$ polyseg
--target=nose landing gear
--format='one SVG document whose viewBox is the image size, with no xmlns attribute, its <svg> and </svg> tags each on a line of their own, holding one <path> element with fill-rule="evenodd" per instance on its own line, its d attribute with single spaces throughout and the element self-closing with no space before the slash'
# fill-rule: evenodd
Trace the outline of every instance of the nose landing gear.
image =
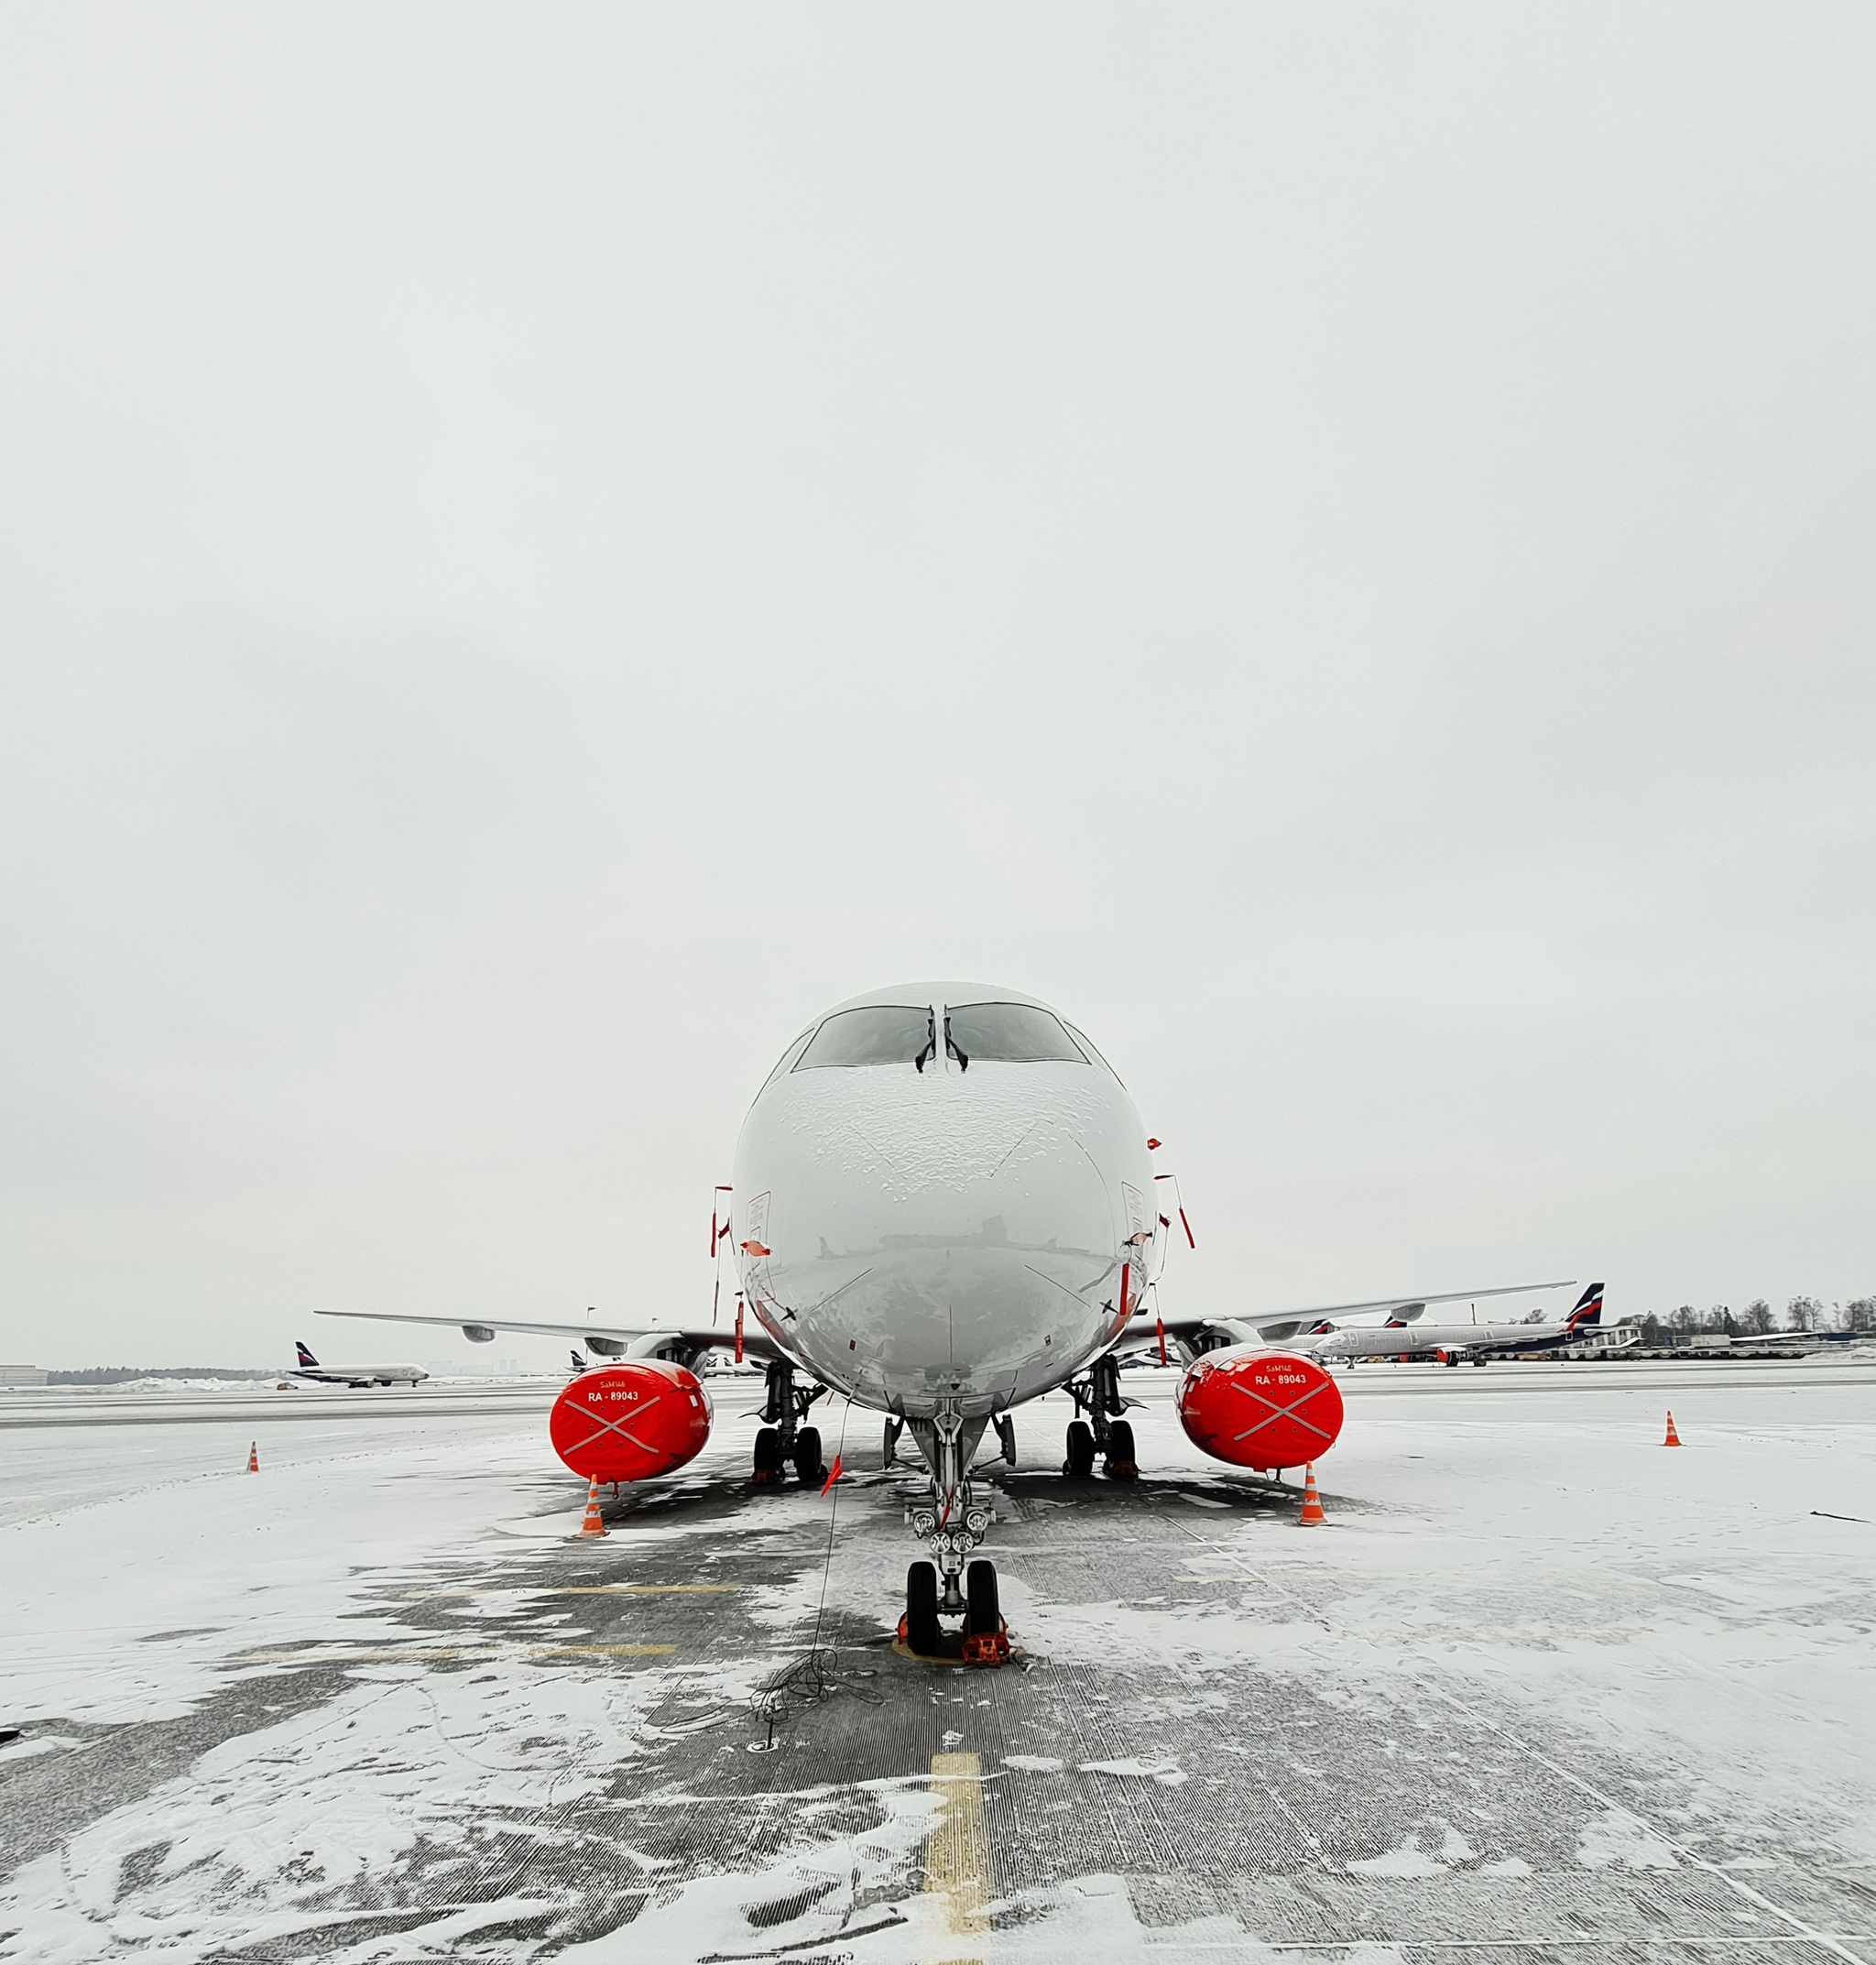
<svg viewBox="0 0 1876 1965">
<path fill-rule="evenodd" d="M 905 1613 L 899 1627 L 899 1638 L 907 1652 L 919 1658 L 992 1666 L 1008 1662 L 1011 1654 L 1007 1624 L 1001 1615 L 997 1575 L 992 1562 L 981 1558 L 971 1561 L 965 1573 L 961 1632 L 947 1633 L 941 1623 L 941 1601 L 937 1568 L 929 1561 L 913 1562 L 908 1569 Z"/>
<path fill-rule="evenodd" d="M 935 1559 L 912 1563 L 908 1572 L 906 1610 L 898 1632 L 904 1648 L 915 1656 L 985 1665 L 1006 1663 L 1010 1654 L 1007 1630 L 1000 1614 L 996 1572 L 987 1559 L 966 1560 L 988 1530 L 991 1511 L 976 1494 L 968 1477 L 971 1457 L 987 1425 L 982 1418 L 968 1421 L 954 1412 L 906 1422 L 933 1471 L 929 1498 L 908 1506 L 908 1522 Z M 949 1617 L 962 1618 L 961 1633 L 946 1632 L 941 1620 Z M 1003 1444 L 1013 1446 L 1013 1431 Z"/>
</svg>

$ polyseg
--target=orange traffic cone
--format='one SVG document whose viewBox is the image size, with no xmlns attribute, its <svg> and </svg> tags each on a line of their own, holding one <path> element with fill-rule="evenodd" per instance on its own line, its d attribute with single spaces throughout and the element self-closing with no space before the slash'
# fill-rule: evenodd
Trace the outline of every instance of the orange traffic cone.
<svg viewBox="0 0 1876 1965">
<path fill-rule="evenodd" d="M 245 1471 L 249 1473 L 257 1473 L 259 1469 L 257 1456 L 257 1442 L 253 1442 L 250 1447 L 250 1453 L 246 1466 Z"/>
<path fill-rule="evenodd" d="M 604 1537 L 607 1534 L 601 1518 L 598 1498 L 598 1482 L 594 1479 L 589 1481 L 589 1490 L 584 1519 L 578 1533 L 579 1537 Z"/>
<path fill-rule="evenodd" d="M 1676 1432 L 1671 1410 L 1667 1412 L 1665 1437 L 1663 1443 L 1664 1446 L 1678 1447 L 1683 1444 Z"/>
<path fill-rule="evenodd" d="M 1323 1525 L 1325 1518 L 1320 1501 L 1314 1475 L 1313 1462 L 1305 1466 L 1305 1479 L 1302 1508 L 1298 1520 L 1298 1525 Z"/>
</svg>

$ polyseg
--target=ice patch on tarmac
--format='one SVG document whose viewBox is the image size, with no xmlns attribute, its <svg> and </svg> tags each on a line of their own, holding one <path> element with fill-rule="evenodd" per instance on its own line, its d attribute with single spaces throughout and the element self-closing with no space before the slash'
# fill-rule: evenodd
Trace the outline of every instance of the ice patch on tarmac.
<svg viewBox="0 0 1876 1965">
<path fill-rule="evenodd" d="M 1150 1763 L 1132 1758 L 1082 1763 L 1079 1771 L 1124 1778 L 1151 1779 L 1163 1785 L 1181 1785 L 1188 1778 L 1173 1761 L 1164 1761 Z"/>
<path fill-rule="evenodd" d="M 940 1803 L 923 1780 L 860 1784 L 883 1811 L 879 1822 L 858 1833 L 812 1842 L 757 1869 L 710 1872 L 653 1888 L 643 1907 L 628 1924 L 601 1938 L 569 1947 L 556 1957 L 593 1964 L 656 1960 L 660 1965 L 693 1965 L 704 1959 L 759 1958 L 864 1939 L 867 1965 L 919 1965 L 934 1957 L 930 1934 L 943 1928 L 943 1903 L 907 1892 L 906 1879 L 936 1818 Z M 795 1827 L 810 1832 L 822 1818 L 837 1818 L 850 1807 L 847 1789 L 821 1788 L 797 1795 L 771 1794 L 759 1798 L 761 1807 L 790 1807 Z"/>
<path fill-rule="evenodd" d="M 1614 1807 L 1585 1826 L 1578 1837 L 1577 1861 L 1588 1868 L 1617 1866 L 1636 1870 L 1663 1870 L 1680 1866 L 1673 1847 L 1640 1819 L 1625 1810 Z"/>
<path fill-rule="evenodd" d="M 1402 1844 L 1378 1857 L 1349 1861 L 1346 1867 L 1353 1873 L 1374 1877 L 1406 1878 L 1445 1875 L 1447 1866 L 1420 1850 L 1411 1836 Z"/>
</svg>

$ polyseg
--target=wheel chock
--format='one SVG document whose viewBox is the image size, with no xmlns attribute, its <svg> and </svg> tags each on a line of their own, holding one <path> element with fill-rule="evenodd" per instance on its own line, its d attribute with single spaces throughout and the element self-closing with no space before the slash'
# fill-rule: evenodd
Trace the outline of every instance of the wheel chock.
<svg viewBox="0 0 1876 1965">
<path fill-rule="evenodd" d="M 1007 1621 L 999 1618 L 998 1628 L 996 1632 L 965 1635 L 962 1641 L 961 1657 L 964 1665 L 994 1666 L 1008 1663 L 1011 1654 Z"/>
<path fill-rule="evenodd" d="M 908 1641 L 908 1619 L 901 1615 L 891 1648 L 900 1655 L 917 1663 L 938 1665 L 960 1665 L 996 1666 L 1009 1663 L 1017 1653 L 1009 1637 L 1007 1621 L 1001 1620 L 997 1632 L 965 1636 L 941 1630 L 938 1654 L 923 1654 L 912 1650 Z"/>
</svg>

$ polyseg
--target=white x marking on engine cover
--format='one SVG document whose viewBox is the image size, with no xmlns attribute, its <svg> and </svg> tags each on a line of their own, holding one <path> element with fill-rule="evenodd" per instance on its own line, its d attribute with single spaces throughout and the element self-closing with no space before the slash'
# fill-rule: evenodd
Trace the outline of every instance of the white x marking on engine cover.
<svg viewBox="0 0 1876 1965">
<path fill-rule="evenodd" d="M 577 1453 L 599 1438 L 603 1433 L 616 1432 L 642 1451 L 656 1457 L 657 1450 L 650 1447 L 627 1429 L 622 1417 L 609 1420 L 601 1419 L 595 1430 L 564 1450 L 568 1453 Z M 590 1418 L 595 1416 L 589 1413 L 586 1416 Z"/>
<path fill-rule="evenodd" d="M 1292 1418 L 1327 1442 L 1335 1437 L 1328 1430 L 1302 1415 L 1297 1408 L 1329 1386 L 1326 1380 L 1318 1382 L 1286 1406 L 1280 1406 L 1251 1387 L 1244 1384 L 1234 1377 L 1227 1381 L 1233 1389 L 1257 1401 L 1270 1409 L 1266 1415 L 1251 1427 L 1235 1436 L 1234 1444 L 1246 1439 L 1279 1419 Z"/>
</svg>

